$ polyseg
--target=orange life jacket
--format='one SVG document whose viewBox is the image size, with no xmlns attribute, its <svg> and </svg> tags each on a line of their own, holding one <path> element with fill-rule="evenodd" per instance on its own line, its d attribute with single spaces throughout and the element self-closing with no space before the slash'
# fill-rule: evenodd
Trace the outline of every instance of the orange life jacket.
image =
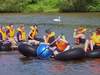
<svg viewBox="0 0 100 75">
<path fill-rule="evenodd" d="M 62 40 L 58 40 L 56 43 L 56 46 L 60 52 L 63 52 L 68 45 L 68 43 L 66 43 L 66 42 Z"/>
</svg>

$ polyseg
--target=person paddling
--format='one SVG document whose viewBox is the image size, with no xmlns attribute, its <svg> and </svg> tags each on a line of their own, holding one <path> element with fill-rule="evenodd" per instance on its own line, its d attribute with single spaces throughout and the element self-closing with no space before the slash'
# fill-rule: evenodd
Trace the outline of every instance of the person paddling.
<svg viewBox="0 0 100 75">
<path fill-rule="evenodd" d="M 96 31 L 94 32 L 93 33 L 90 37 L 91 38 L 87 40 L 85 44 L 85 49 L 83 49 L 87 52 L 89 50 L 99 50 L 100 48 L 100 28 L 96 28 Z"/>
<path fill-rule="evenodd" d="M 53 50 L 54 56 L 55 56 L 60 53 L 63 52 L 64 52 L 70 49 L 70 45 L 68 41 L 66 39 L 64 35 L 65 34 L 60 34 L 62 35 L 58 36 L 58 38 L 56 42 L 55 41 L 55 46 L 50 49 Z"/>
<path fill-rule="evenodd" d="M 63 52 L 69 50 L 70 46 L 67 40 L 65 40 L 64 35 L 61 35 L 56 38 L 55 39 L 55 40 L 50 43 L 40 43 L 37 49 L 37 55 L 41 58 L 47 58 L 54 57 L 58 54 Z"/>
<path fill-rule="evenodd" d="M 25 38 L 27 37 L 26 34 L 24 24 L 20 24 L 19 28 L 16 30 L 18 30 L 17 35 L 17 41 L 20 42 L 26 42 L 27 39 Z"/>
</svg>

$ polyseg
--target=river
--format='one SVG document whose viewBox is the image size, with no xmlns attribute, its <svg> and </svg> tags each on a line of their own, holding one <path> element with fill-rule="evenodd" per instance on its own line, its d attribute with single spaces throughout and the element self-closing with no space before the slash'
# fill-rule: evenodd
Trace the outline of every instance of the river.
<svg viewBox="0 0 100 75">
<path fill-rule="evenodd" d="M 34 58 L 33 59 L 29 59 L 23 58 L 21 54 L 19 53 L 11 53 L 10 55 L 10 52 L 5 54 L 0 53 L 0 75 L 100 75 L 100 58 L 96 59 L 84 59 L 77 61 L 79 60 L 69 61 L 64 62 L 62 61 L 55 61 L 54 59 L 48 60 L 42 60 Z M 39 32 L 38 37 L 40 37 L 42 38 L 45 33 L 45 30 L 49 28 L 53 31 L 55 31 L 58 36 L 60 33 L 64 33 L 66 37 L 72 46 L 74 41 L 72 35 L 73 37 L 73 29 L 79 25 L 83 25 L 87 27 L 88 27 L 89 30 L 95 30 L 95 26 L 99 26 L 100 28 L 100 13 L 68 13 L 66 14 L 27 14 L 29 15 L 25 14 L 0 14 L 0 23 L 2 24 L 13 23 L 15 24 L 15 28 L 17 28 L 20 23 L 24 23 L 26 28 L 25 28 L 28 35 L 29 29 L 30 31 L 29 26 L 34 23 L 38 24 Z M 61 16 L 61 22 L 54 22 L 53 20 L 54 18 L 58 18 L 58 16 Z"/>
</svg>

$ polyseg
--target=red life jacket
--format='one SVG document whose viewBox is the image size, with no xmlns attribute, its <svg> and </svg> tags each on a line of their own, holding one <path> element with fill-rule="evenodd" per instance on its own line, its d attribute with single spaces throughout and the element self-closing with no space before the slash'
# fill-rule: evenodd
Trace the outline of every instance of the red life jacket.
<svg viewBox="0 0 100 75">
<path fill-rule="evenodd" d="M 59 51 L 62 52 L 65 50 L 68 45 L 68 43 L 64 42 L 66 41 L 60 40 L 56 42 L 56 46 Z"/>
</svg>

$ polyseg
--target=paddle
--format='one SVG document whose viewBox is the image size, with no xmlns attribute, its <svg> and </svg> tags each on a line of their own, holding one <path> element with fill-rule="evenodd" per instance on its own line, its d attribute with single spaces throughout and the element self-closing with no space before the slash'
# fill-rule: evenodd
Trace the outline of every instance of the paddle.
<svg viewBox="0 0 100 75">
<path fill-rule="evenodd" d="M 56 41 L 60 39 L 60 36 L 58 36 L 49 46 L 53 45 Z"/>
<path fill-rule="evenodd" d="M 50 50 L 53 51 L 54 49 L 51 49 L 50 46 L 55 43 L 60 37 L 59 35 L 58 38 L 57 38 L 50 44 L 49 45 L 47 44 L 47 46 L 45 47 L 45 45 L 44 45 L 44 47 L 43 49 L 42 52 L 39 52 L 39 57 L 41 54 L 44 53 L 45 51 L 49 49 Z M 41 45 L 43 45 L 41 44 L 39 47 L 40 47 L 40 49 L 41 49 Z M 45 44 L 45 43 L 44 43 Z M 40 51 L 41 51 L 41 50 Z"/>
</svg>

